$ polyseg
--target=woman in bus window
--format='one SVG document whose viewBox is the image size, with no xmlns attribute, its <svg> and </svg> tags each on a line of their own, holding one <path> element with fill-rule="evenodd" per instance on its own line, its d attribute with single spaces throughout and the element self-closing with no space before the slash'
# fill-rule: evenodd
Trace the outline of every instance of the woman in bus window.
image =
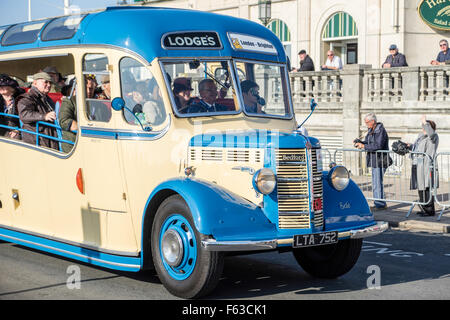
<svg viewBox="0 0 450 320">
<path fill-rule="evenodd" d="M 19 96 L 26 92 L 18 86 L 18 82 L 7 75 L 3 74 L 0 77 L 0 112 L 12 115 L 18 115 L 17 106 L 17 100 Z M 5 125 L 12 127 L 19 127 L 20 125 L 19 119 L 14 118 L 6 116 L 0 116 L 0 124 Z M 0 127 L 0 135 L 16 139 L 20 139 L 20 135 L 19 131 Z"/>
</svg>

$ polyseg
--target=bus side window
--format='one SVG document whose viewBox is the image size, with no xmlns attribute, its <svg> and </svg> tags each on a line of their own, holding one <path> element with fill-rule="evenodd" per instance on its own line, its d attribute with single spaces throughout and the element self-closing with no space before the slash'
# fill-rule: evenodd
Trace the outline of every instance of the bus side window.
<svg viewBox="0 0 450 320">
<path fill-rule="evenodd" d="M 128 108 L 133 111 L 134 115 L 124 108 L 123 115 L 128 124 L 138 125 L 137 116 L 142 123 L 152 126 L 157 126 L 163 123 L 166 117 L 161 91 L 153 75 L 149 69 L 141 63 L 129 57 L 124 57 L 120 62 L 120 66 L 121 86 L 122 96 L 125 101 Z"/>
<path fill-rule="evenodd" d="M 111 92 L 110 75 L 107 68 L 108 64 L 108 58 L 103 54 L 85 54 L 83 62 L 83 72 L 85 80 L 85 84 L 86 110 L 85 110 L 87 118 L 92 121 L 103 122 L 109 122 L 112 116 L 111 107 Z"/>
</svg>

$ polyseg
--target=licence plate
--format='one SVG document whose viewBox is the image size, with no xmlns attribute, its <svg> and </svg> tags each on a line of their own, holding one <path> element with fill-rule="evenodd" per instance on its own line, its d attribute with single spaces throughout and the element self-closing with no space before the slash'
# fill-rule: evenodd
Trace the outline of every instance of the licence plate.
<svg viewBox="0 0 450 320">
<path fill-rule="evenodd" d="M 297 248 L 315 246 L 330 244 L 338 242 L 338 232 L 323 232 L 321 233 L 310 234 L 298 235 L 294 235 L 293 248 Z"/>
</svg>

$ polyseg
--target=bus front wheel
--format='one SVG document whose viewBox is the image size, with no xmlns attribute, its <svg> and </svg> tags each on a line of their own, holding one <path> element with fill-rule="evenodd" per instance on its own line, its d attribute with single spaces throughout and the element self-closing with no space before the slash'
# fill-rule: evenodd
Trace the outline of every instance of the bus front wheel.
<svg viewBox="0 0 450 320">
<path fill-rule="evenodd" d="M 160 280 L 168 291 L 176 296 L 184 298 L 198 298 L 211 292 L 216 286 L 222 273 L 224 259 L 222 253 L 205 251 L 202 247 L 200 236 L 196 229 L 188 206 L 181 196 L 177 195 L 173 195 L 163 201 L 156 213 L 152 228 L 151 243 L 152 254 L 156 270 Z"/>
<path fill-rule="evenodd" d="M 320 278 L 336 278 L 350 271 L 357 261 L 361 251 L 362 243 L 362 239 L 346 239 L 331 245 L 293 249 L 293 253 L 295 258 L 299 264 L 306 272 L 315 277 Z"/>
</svg>

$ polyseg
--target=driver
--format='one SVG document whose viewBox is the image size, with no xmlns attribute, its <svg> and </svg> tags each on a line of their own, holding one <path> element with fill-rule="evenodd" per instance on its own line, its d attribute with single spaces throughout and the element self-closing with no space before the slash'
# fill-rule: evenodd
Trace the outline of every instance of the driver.
<svg viewBox="0 0 450 320">
<path fill-rule="evenodd" d="M 216 102 L 218 94 L 217 87 L 213 79 L 203 79 L 199 84 L 199 93 L 201 98 L 200 101 L 190 106 L 187 111 L 189 113 L 194 113 L 215 112 L 228 111 L 228 107 L 217 103 Z"/>
</svg>

